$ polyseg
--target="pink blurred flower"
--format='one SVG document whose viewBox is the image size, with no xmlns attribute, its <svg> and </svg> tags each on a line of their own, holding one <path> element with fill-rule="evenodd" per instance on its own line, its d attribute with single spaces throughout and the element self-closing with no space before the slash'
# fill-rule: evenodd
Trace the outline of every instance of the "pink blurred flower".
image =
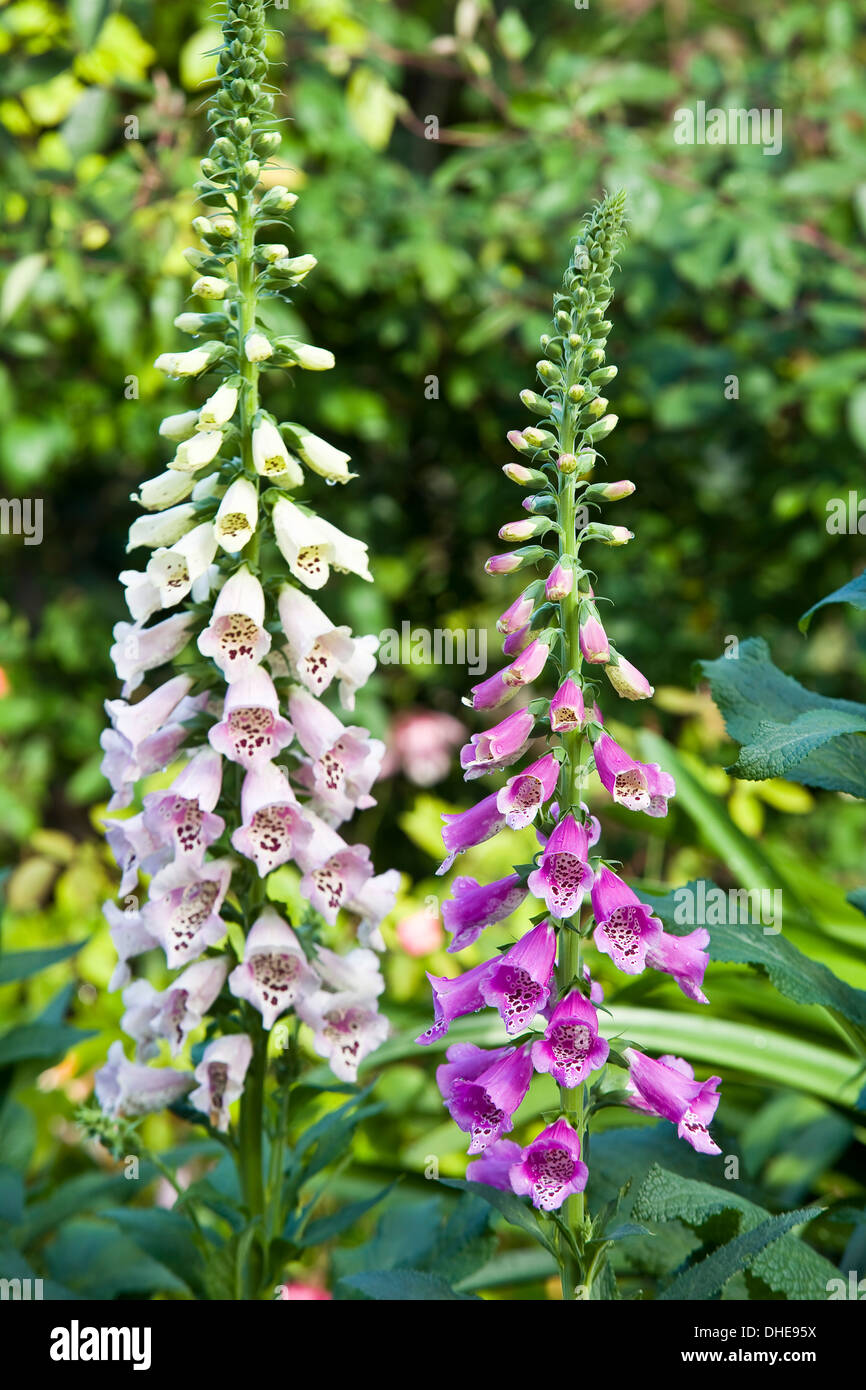
<svg viewBox="0 0 866 1390">
<path fill-rule="evenodd" d="M 331 1300 L 333 1296 L 329 1291 L 310 1284 L 298 1283 L 282 1285 L 278 1301 L 305 1300 Z"/>
<path fill-rule="evenodd" d="M 386 777 L 402 771 L 410 782 L 421 787 L 431 786 L 443 779 L 449 771 L 453 750 L 466 739 L 466 730 L 460 722 L 449 714 L 428 709 L 416 708 L 397 714 L 392 721 L 386 736 L 386 752 L 379 777 Z"/>
<path fill-rule="evenodd" d="M 412 957 L 422 957 L 430 954 L 441 947 L 444 937 L 442 926 L 438 915 L 424 908 L 398 921 L 396 928 L 397 937 L 402 948 Z"/>
</svg>

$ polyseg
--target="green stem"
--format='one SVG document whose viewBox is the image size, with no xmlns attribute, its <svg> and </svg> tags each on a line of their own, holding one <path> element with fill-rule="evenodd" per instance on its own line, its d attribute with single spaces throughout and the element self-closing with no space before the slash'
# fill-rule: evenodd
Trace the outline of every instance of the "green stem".
<svg viewBox="0 0 866 1390">
<path fill-rule="evenodd" d="M 256 286 L 254 201 L 252 192 L 239 191 L 237 217 L 238 230 L 237 279 L 239 294 L 238 327 L 238 352 L 242 385 L 239 400 L 239 426 L 242 464 L 246 475 L 254 484 L 258 493 L 260 480 L 254 466 L 252 444 L 253 422 L 259 407 L 259 363 L 247 359 L 244 349 L 245 336 L 256 329 L 257 291 Z M 258 564 L 259 546 L 259 528 L 247 545 L 244 556 L 245 561 L 254 571 Z"/>
</svg>

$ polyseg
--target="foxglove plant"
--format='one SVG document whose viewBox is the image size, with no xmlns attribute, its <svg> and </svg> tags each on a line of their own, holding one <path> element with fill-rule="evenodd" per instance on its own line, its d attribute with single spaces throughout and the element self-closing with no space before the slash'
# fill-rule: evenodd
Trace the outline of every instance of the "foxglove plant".
<svg viewBox="0 0 866 1390">
<path fill-rule="evenodd" d="M 436 1016 L 419 1043 L 441 1040 L 454 1019 L 491 1006 L 501 1013 L 509 1045 L 488 1052 L 468 1044 L 452 1044 L 436 1074 L 446 1107 L 470 1137 L 468 1179 L 526 1197 L 554 1222 L 564 1297 L 593 1296 L 608 1244 L 585 1210 L 590 1119 L 597 1104 L 620 1101 L 676 1124 L 678 1133 L 700 1153 L 719 1152 L 707 1129 L 719 1101 L 717 1076 L 701 1083 L 680 1057 L 649 1058 L 632 1046 L 615 1052 L 600 1033 L 598 1007 L 604 995 L 583 957 L 590 942 L 627 976 L 652 968 L 669 973 L 687 996 L 701 1002 L 709 933 L 700 928 L 687 937 L 672 937 L 596 849 L 601 829 L 583 801 L 585 780 L 594 767 L 613 801 L 638 815 L 665 816 L 676 786 L 667 772 L 631 759 L 605 729 L 600 708 L 602 671 L 618 697 L 638 701 L 654 694 L 646 678 L 617 650 L 600 620 L 594 575 L 582 559 L 585 545 L 622 546 L 633 538 L 629 529 L 594 518 L 591 512 L 634 493 L 631 481 L 592 481 L 601 460 L 599 447 L 618 423 L 603 393 L 618 370 L 605 362 L 612 270 L 623 227 L 624 195 L 606 197 L 583 225 L 554 305 L 554 332 L 541 338 L 540 391 L 524 390 L 520 399 L 539 422 L 507 436 L 524 461 L 506 464 L 505 475 L 525 490 L 524 518 L 501 527 L 500 539 L 525 543 L 486 562 L 488 574 L 509 574 L 546 566 L 546 575 L 529 583 L 498 619 L 508 665 L 472 689 L 471 707 L 505 714 L 486 732 L 473 735 L 460 756 L 466 781 L 505 771 L 505 783 L 467 811 L 445 817 L 443 874 L 463 852 L 508 829 L 535 825 L 540 847 L 533 863 L 490 885 L 458 876 L 442 912 L 454 952 L 474 942 L 485 928 L 508 917 L 530 894 L 544 906 L 531 930 L 502 954 L 453 978 L 431 978 Z M 508 1137 L 534 1071 L 552 1075 L 559 1089 L 560 1111 L 525 1149 Z M 531 684 L 553 672 L 553 698 L 526 698 Z M 617 1092 L 605 1084 L 610 1064 L 629 1069 L 626 1088 Z M 513 766 L 527 753 L 532 760 L 520 771 Z"/>
<path fill-rule="evenodd" d="M 345 712 L 374 668 L 376 640 L 333 623 L 313 599 L 336 570 L 371 581 L 365 543 L 341 532 L 304 500 L 314 474 L 332 484 L 349 482 L 348 456 L 297 422 L 280 422 L 259 399 L 262 374 L 327 369 L 334 364 L 330 352 L 268 331 L 264 318 L 269 301 L 286 300 L 317 262 L 311 254 L 294 255 L 280 238 L 296 196 L 280 185 L 261 186 L 263 168 L 281 141 L 266 88 L 264 0 L 229 0 L 208 120 L 213 139 L 196 192 L 208 212 L 193 222 L 203 247 L 185 253 L 196 277 L 191 294 L 203 304 L 174 321 L 194 341 L 190 350 L 164 353 L 155 365 L 172 379 L 209 378 L 204 403 L 164 419 L 159 433 L 176 448 L 163 473 L 141 485 L 137 498 L 145 513 L 131 525 L 128 550 L 147 555 L 140 568 L 122 573 L 131 619 L 116 626 L 113 654 L 124 698 L 108 700 L 103 769 L 113 789 L 111 812 L 130 809 L 140 780 L 168 767 L 177 768 L 168 786 L 145 793 L 137 812 L 110 818 L 106 833 L 122 871 L 121 894 L 138 893 L 139 875 L 149 877 L 147 902 L 105 906 L 120 959 L 112 984 L 123 989 L 123 1027 L 136 1044 L 134 1061 L 118 1042 L 96 1078 L 96 1095 L 108 1119 L 138 1116 L 186 1098 L 184 1111 L 228 1144 L 237 1163 L 247 1220 L 273 1237 L 290 1236 L 284 1161 L 288 1093 L 297 1070 L 299 1023 L 312 1029 L 311 1050 L 328 1062 L 342 1091 L 388 1030 L 376 1004 L 384 985 L 373 948 L 381 948 L 380 922 L 392 907 L 400 877 L 395 870 L 376 875 L 367 847 L 346 842 L 339 830 L 358 808 L 369 807 L 385 746 L 324 704 L 336 693 Z M 271 902 L 271 873 L 293 862 L 309 911 L 291 926 Z M 158 946 L 175 978 L 165 991 L 131 975 L 129 961 Z M 360 943 L 342 957 L 333 950 L 338 915 L 355 924 Z M 269 1032 L 281 1018 L 288 1041 L 269 1063 Z M 270 1269 L 266 1258 L 245 1288 L 255 1297 Z M 188 1057 L 187 1036 L 205 1021 L 206 1037 Z M 186 1066 L 149 1065 L 162 1051 L 186 1060 Z M 267 1133 L 271 1161 L 265 1182 L 262 1144 Z M 236 1131 L 230 1106 L 241 1100 Z"/>
</svg>

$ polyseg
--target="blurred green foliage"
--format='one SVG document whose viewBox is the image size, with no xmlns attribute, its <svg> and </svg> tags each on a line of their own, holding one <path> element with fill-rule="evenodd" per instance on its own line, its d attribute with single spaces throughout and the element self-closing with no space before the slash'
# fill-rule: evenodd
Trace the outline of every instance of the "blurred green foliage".
<svg viewBox="0 0 866 1390">
<path fill-rule="evenodd" d="M 654 891 L 700 876 L 756 887 L 756 865 L 808 906 L 791 935 L 796 946 L 864 989 L 862 918 L 843 895 L 861 884 L 865 807 L 781 782 L 730 781 L 720 770 L 725 732 L 707 696 L 688 694 L 690 662 L 718 657 L 730 637 L 764 636 L 778 665 L 829 696 L 856 697 L 866 676 L 863 620 L 829 612 L 806 649 L 795 629 L 800 612 L 863 566 L 862 539 L 827 531 L 827 501 L 859 488 L 866 451 L 866 82 L 866 0 L 770 5 L 611 0 L 579 11 L 569 0 L 406 0 L 298 0 L 274 11 L 273 55 L 284 133 L 277 178 L 299 192 L 294 253 L 313 251 L 320 262 L 294 309 L 275 312 L 274 326 L 335 351 L 336 371 L 304 377 L 304 420 L 352 454 L 362 482 L 333 496 L 333 521 L 371 542 L 377 585 L 351 588 L 333 613 L 363 631 L 413 627 L 488 629 L 514 593 L 481 568 L 519 502 L 501 473 L 507 430 L 528 423 L 520 406 L 565 250 L 585 206 L 605 188 L 626 187 L 631 231 L 615 298 L 610 353 L 620 370 L 609 395 L 622 422 L 608 449 L 610 477 L 633 476 L 639 490 L 620 517 L 638 533 L 632 548 L 605 552 L 601 590 L 617 603 L 609 623 L 618 645 L 660 688 L 645 756 L 658 756 L 660 732 L 675 744 L 685 777 L 669 820 L 644 827 L 605 807 L 605 831 L 630 871 Z M 0 0 L 0 158 L 3 164 L 0 309 L 0 491 L 45 500 L 43 544 L 0 536 L 0 844 L 13 864 L 3 947 L 16 949 L 98 936 L 79 956 L 3 993 L 13 1023 L 39 1012 L 76 970 L 72 1017 L 99 1034 L 77 1046 L 73 1063 L 39 1084 L 35 1067 L 22 1094 L 40 1127 L 18 1153 L 75 1172 L 69 1124 L 82 1081 L 116 1029 L 120 1000 L 103 995 L 111 967 L 98 904 L 113 892 L 110 864 L 95 835 L 102 699 L 117 692 L 108 652 L 112 624 L 125 616 L 118 583 L 135 485 L 164 466 L 158 420 L 193 403 L 151 367 L 155 356 L 178 345 L 171 318 L 186 306 L 193 181 L 205 142 L 201 100 L 211 76 L 215 9 L 203 0 Z M 863 1202 L 862 1129 L 795 1069 L 764 1082 L 745 1033 L 734 1036 L 723 1118 L 758 1202 L 772 1211 L 818 1194 Z M 399 1040 L 379 1084 L 386 1111 L 356 1139 L 358 1201 L 403 1168 L 405 1200 L 421 1199 L 428 1156 L 455 1177 L 464 1172 L 458 1133 L 443 1117 L 430 1065 Z M 378 859 L 408 871 L 400 915 L 418 912 L 443 886 L 433 878 L 440 808 L 468 800 L 455 772 L 428 793 L 397 774 L 358 826 Z M 854 1068 L 845 1042 L 825 1012 L 780 998 L 747 967 L 716 962 L 709 973 L 714 1018 L 807 1041 Z M 365 696 L 360 716 L 382 732 L 392 714 L 430 707 L 461 717 L 462 667 L 383 666 Z M 673 112 L 696 104 L 782 109 L 783 149 L 773 158 L 752 145 L 676 145 Z M 427 1016 L 424 967 L 441 973 L 450 957 L 394 953 L 387 965 L 395 1021 L 409 1029 Z M 825 1254 L 863 1261 L 866 1242 L 828 1220 L 819 1233 Z M 668 984 L 655 982 L 653 1000 L 678 1026 L 699 1016 Z M 463 872 L 506 872 L 506 847 L 493 842 L 468 856 Z M 642 1007 L 649 986 L 639 981 L 619 993 L 624 1006 Z M 528 1288 L 543 1290 L 544 1265 L 523 1267 Z"/>
</svg>

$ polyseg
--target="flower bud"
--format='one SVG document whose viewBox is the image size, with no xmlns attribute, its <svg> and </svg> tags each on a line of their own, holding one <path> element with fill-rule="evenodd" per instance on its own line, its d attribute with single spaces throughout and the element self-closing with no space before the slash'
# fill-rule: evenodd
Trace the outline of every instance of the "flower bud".
<svg viewBox="0 0 866 1390">
<path fill-rule="evenodd" d="M 195 271 L 212 261 L 213 258 L 207 253 L 203 252 L 197 248 L 185 248 L 182 253 L 183 257 Z"/>
<path fill-rule="evenodd" d="M 258 515 L 258 497 L 256 487 L 246 478 L 237 478 L 228 488 L 219 506 L 214 523 L 215 536 L 220 547 L 230 554 L 237 554 L 248 542 L 256 530 Z"/>
<path fill-rule="evenodd" d="M 228 422 L 234 414 L 237 404 L 239 393 L 238 388 L 224 383 L 208 399 L 201 408 L 198 421 L 198 429 L 208 431 L 219 428 Z"/>
<path fill-rule="evenodd" d="M 262 154 L 267 158 L 281 147 L 282 137 L 279 131 L 271 131 L 259 134 L 255 140 L 255 148 L 257 153 Z"/>
<path fill-rule="evenodd" d="M 188 497 L 194 486 L 194 479 L 190 476 L 168 468 L 161 474 L 142 483 L 138 492 L 131 494 L 131 500 L 137 501 L 142 507 L 149 511 L 162 510 L 176 505 Z"/>
<path fill-rule="evenodd" d="M 218 277 L 202 276 L 195 281 L 192 287 L 192 293 L 204 298 L 218 300 L 225 298 L 235 288 L 227 281 Z"/>
<path fill-rule="evenodd" d="M 192 227 L 200 237 L 204 237 L 208 235 L 212 234 L 213 228 L 209 219 L 203 216 L 198 216 L 192 220 Z"/>
<path fill-rule="evenodd" d="M 551 514 L 555 512 L 557 504 L 557 499 L 554 493 L 547 492 L 531 495 L 523 499 L 522 504 L 523 509 L 532 514 L 544 513 Z"/>
<path fill-rule="evenodd" d="M 263 244 L 256 247 L 256 258 L 261 261 L 267 264 L 272 264 L 277 261 L 287 259 L 289 254 L 287 245 L 281 243 L 273 243 L 269 244 Z"/>
<path fill-rule="evenodd" d="M 228 238 L 234 235 L 236 223 L 233 217 L 227 214 L 221 214 L 211 219 L 212 232 L 224 238 Z"/>
<path fill-rule="evenodd" d="M 588 428 L 585 435 L 587 441 L 594 444 L 608 436 L 614 429 L 618 422 L 618 417 L 612 413 L 604 416 Z"/>
<path fill-rule="evenodd" d="M 286 212 L 292 209 L 298 201 L 298 195 L 282 185 L 273 185 L 261 199 L 258 206 L 258 211 L 273 211 Z"/>
<path fill-rule="evenodd" d="M 317 258 L 309 253 L 299 257 L 282 259 L 273 264 L 273 269 L 288 277 L 292 284 L 299 284 L 317 264 Z"/>
<path fill-rule="evenodd" d="M 178 442 L 187 439 L 195 432 L 199 417 L 199 413 L 196 409 L 169 416 L 163 419 L 159 427 L 159 436 Z"/>
<path fill-rule="evenodd" d="M 319 371 L 332 369 L 335 364 L 334 355 L 328 350 L 302 343 L 295 339 L 288 337 L 281 337 L 274 340 L 274 348 L 291 361 L 306 370 Z"/>
<path fill-rule="evenodd" d="M 576 470 L 580 478 L 588 477 L 594 469 L 598 456 L 594 450 L 585 450 L 578 455 L 576 461 Z"/>
<path fill-rule="evenodd" d="M 248 139 L 252 131 L 252 124 L 249 118 L 241 115 L 234 123 L 234 129 L 236 134 L 243 140 Z"/>
<path fill-rule="evenodd" d="M 178 377 L 199 376 L 229 351 L 225 344 L 216 342 L 209 342 L 186 352 L 161 354 L 155 361 L 154 366 L 168 375 Z"/>
<path fill-rule="evenodd" d="M 631 700 L 650 698 L 654 695 L 654 689 L 644 675 L 635 667 L 612 649 L 610 663 L 606 665 L 605 672 L 612 686 L 621 697 Z"/>
<path fill-rule="evenodd" d="M 569 556 L 564 556 L 556 564 L 550 572 L 545 583 L 545 590 L 546 598 L 551 602 L 560 602 L 572 592 L 574 581 L 574 573 Z"/>
<path fill-rule="evenodd" d="M 581 535 L 581 540 L 598 540 L 605 544 L 613 546 L 620 546 L 625 544 L 633 538 L 633 533 L 623 526 L 611 526 L 596 522 L 592 522 L 584 530 Z"/>
<path fill-rule="evenodd" d="M 283 422 L 280 428 L 289 438 L 296 449 L 301 460 L 315 472 L 332 483 L 336 482 L 345 483 L 358 475 L 348 472 L 347 465 L 351 457 L 304 427 L 293 422 Z"/>
<path fill-rule="evenodd" d="M 546 383 L 550 385 L 557 385 L 561 383 L 563 379 L 561 369 L 553 362 L 546 359 L 542 359 L 536 363 L 536 369 L 540 378 Z"/>
<path fill-rule="evenodd" d="M 605 385 L 612 381 L 618 374 L 618 368 L 614 365 L 601 368 L 591 373 L 589 380 L 594 387 L 600 387 Z"/>
<path fill-rule="evenodd" d="M 486 561 L 484 568 L 488 574 L 508 574 L 537 563 L 545 557 L 547 553 L 542 546 L 527 546 L 508 553 L 491 557 Z"/>
<path fill-rule="evenodd" d="M 522 431 L 514 430 L 508 432 L 507 436 L 507 440 L 516 451 L 526 454 L 532 454 L 536 452 L 535 448 L 525 439 Z"/>
<path fill-rule="evenodd" d="M 520 398 L 525 407 L 539 416 L 545 417 L 551 415 L 553 410 L 553 403 L 546 398 L 529 389 L 526 389 L 520 392 Z"/>
<path fill-rule="evenodd" d="M 569 401 L 573 404 L 579 404 L 583 399 L 585 395 L 585 389 L 580 383 L 574 383 L 568 390 L 566 394 Z"/>
<path fill-rule="evenodd" d="M 635 490 L 635 484 L 627 479 L 614 482 L 595 484 L 587 488 L 583 496 L 584 500 L 600 500 L 613 501 L 620 500 L 633 494 Z"/>
<path fill-rule="evenodd" d="M 169 467 L 182 472 L 196 472 L 214 459 L 221 445 L 222 437 L 220 430 L 201 430 L 187 440 L 179 444 L 174 458 L 170 462 Z"/>
<path fill-rule="evenodd" d="M 601 396 L 598 396 L 590 402 L 587 408 L 589 413 L 592 418 L 597 419 L 603 415 L 609 404 L 608 399 Z"/>
<path fill-rule="evenodd" d="M 255 362 L 263 361 L 272 356 L 274 349 L 268 338 L 259 332 L 253 331 L 246 334 L 244 341 L 244 353 L 248 361 Z"/>
<path fill-rule="evenodd" d="M 260 162 L 254 158 L 244 163 L 242 171 L 242 182 L 249 188 L 254 188 L 259 179 L 260 173 Z"/>
<path fill-rule="evenodd" d="M 531 426 L 522 431 L 524 441 L 532 448 L 536 450 L 549 450 L 555 447 L 557 442 L 555 435 L 548 431 Z"/>
<path fill-rule="evenodd" d="M 544 486 L 547 481 L 546 475 L 539 470 L 528 468 L 517 463 L 509 463 L 503 466 L 502 471 L 509 480 L 523 487 L 533 486 L 537 487 Z"/>
<path fill-rule="evenodd" d="M 499 538 L 506 541 L 515 542 L 529 540 L 536 536 L 540 536 L 546 533 L 551 527 L 552 523 L 550 519 L 542 516 L 527 518 L 503 525 L 498 532 Z"/>
<path fill-rule="evenodd" d="M 578 463 L 577 457 L 572 453 L 563 453 L 558 456 L 556 462 L 557 467 L 560 473 L 567 475 L 571 474 L 577 469 Z"/>
<path fill-rule="evenodd" d="M 594 606 L 590 604 L 582 604 L 579 621 L 579 643 L 584 659 L 590 664 L 604 664 L 610 660 L 610 648 L 608 639 Z"/>
<path fill-rule="evenodd" d="M 184 312 L 174 318 L 174 326 L 183 332 L 195 335 L 208 331 L 224 331 L 229 325 L 229 320 L 223 312 L 204 313 Z"/>
</svg>

